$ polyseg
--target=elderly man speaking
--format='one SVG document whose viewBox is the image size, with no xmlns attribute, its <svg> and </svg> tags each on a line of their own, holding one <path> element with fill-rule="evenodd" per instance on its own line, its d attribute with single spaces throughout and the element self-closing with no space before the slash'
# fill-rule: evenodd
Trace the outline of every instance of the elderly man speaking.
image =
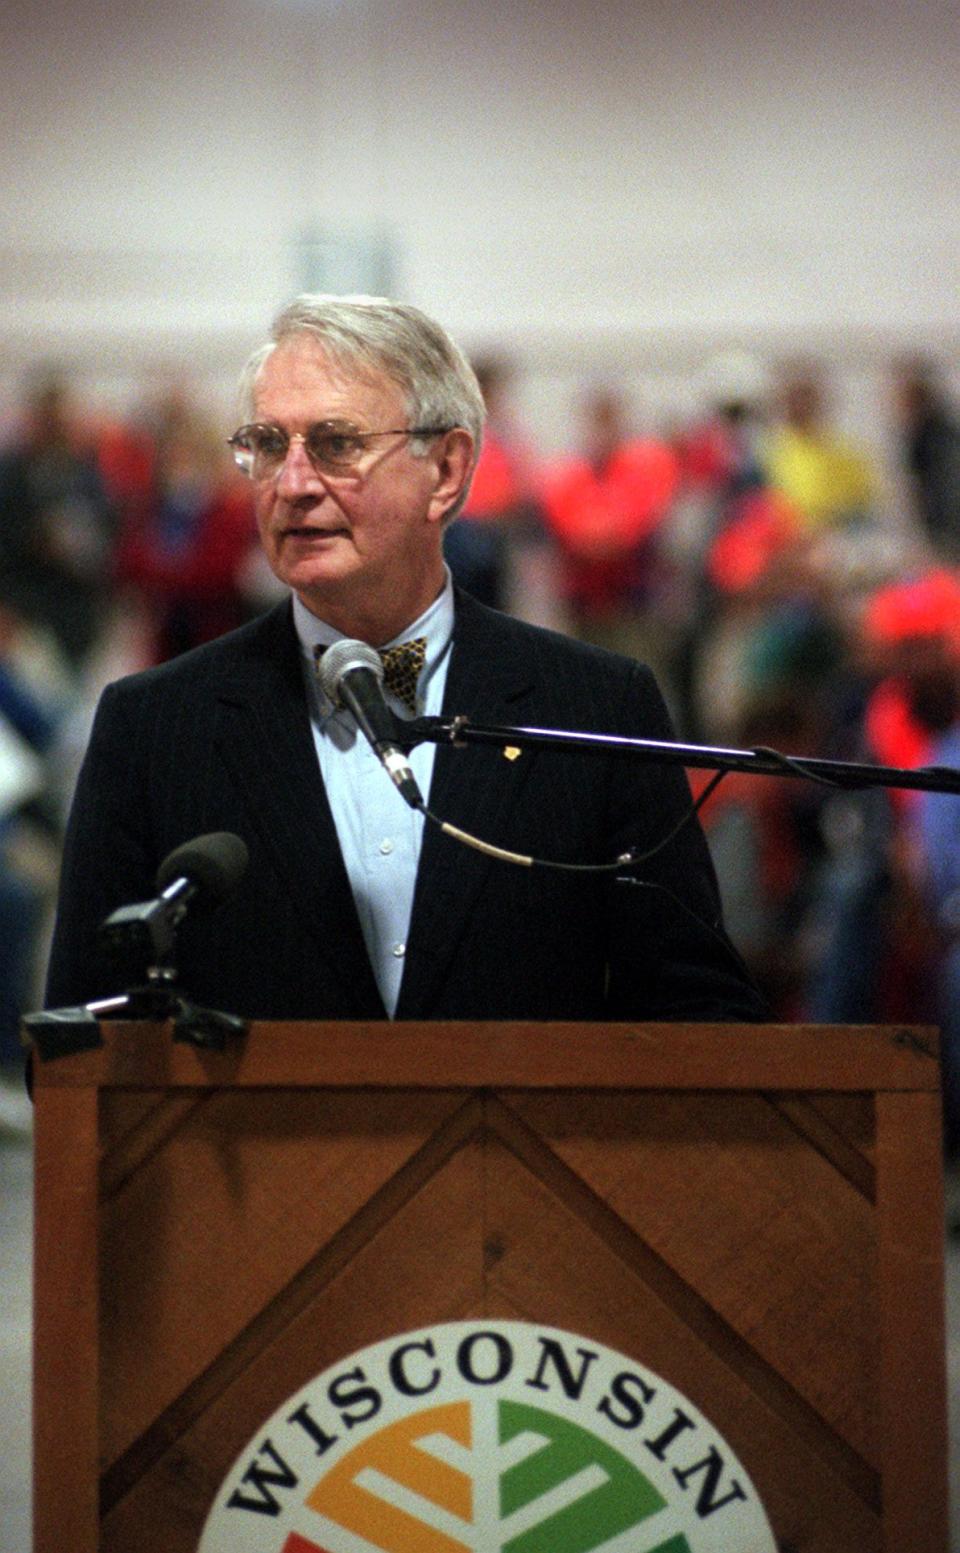
<svg viewBox="0 0 960 1553">
<path fill-rule="evenodd" d="M 752 1019 L 763 1008 L 722 928 L 716 883 L 702 835 L 681 769 L 565 750 L 417 744 L 407 774 L 436 817 L 498 849 L 566 865 L 610 864 L 628 851 L 653 853 L 628 885 L 609 871 L 527 867 L 464 846 L 404 800 L 323 670 L 324 656 L 345 639 L 385 654 L 387 703 L 397 717 L 441 714 L 499 726 L 525 724 L 660 739 L 672 734 L 654 677 L 642 665 L 494 612 L 454 588 L 443 559 L 442 534 L 466 497 L 482 434 L 483 404 L 473 371 L 443 329 L 415 308 L 380 298 L 306 295 L 285 308 L 243 374 L 243 424 L 230 439 L 238 463 L 254 483 L 258 527 L 266 558 L 290 596 L 251 624 L 170 662 L 108 685 L 99 705 L 71 812 L 48 983 L 48 1005 L 89 1002 L 123 990 L 99 927 L 116 907 L 153 896 L 159 862 L 196 835 L 221 830 L 241 836 L 251 861 L 241 883 L 217 910 L 190 912 L 180 929 L 176 966 L 191 997 L 251 1019 Z"/>
</svg>

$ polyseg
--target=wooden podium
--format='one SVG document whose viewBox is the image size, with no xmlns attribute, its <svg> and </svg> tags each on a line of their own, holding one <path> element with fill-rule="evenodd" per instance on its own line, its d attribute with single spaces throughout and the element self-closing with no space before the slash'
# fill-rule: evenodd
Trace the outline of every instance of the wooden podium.
<svg viewBox="0 0 960 1553">
<path fill-rule="evenodd" d="M 780 1547 L 802 1553 L 947 1553 L 942 1174 L 936 1037 L 924 1028 L 457 1024 L 260 1024 L 221 1054 L 173 1042 L 169 1027 L 138 1023 L 105 1027 L 103 1048 L 36 1063 L 35 1553 L 194 1553 L 210 1505 L 234 1457 L 284 1399 L 337 1360 L 366 1345 L 425 1324 L 487 1316 L 534 1321 L 566 1329 L 625 1353 L 671 1382 L 720 1427 L 759 1491 Z"/>
</svg>

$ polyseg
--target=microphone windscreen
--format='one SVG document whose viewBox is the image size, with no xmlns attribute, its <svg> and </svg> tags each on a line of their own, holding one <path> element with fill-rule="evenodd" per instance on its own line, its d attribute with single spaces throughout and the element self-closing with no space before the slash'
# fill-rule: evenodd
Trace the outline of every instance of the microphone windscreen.
<svg viewBox="0 0 960 1553">
<path fill-rule="evenodd" d="M 368 644 L 358 640 L 343 639 L 335 643 L 324 651 L 319 660 L 317 672 L 321 687 L 329 699 L 336 704 L 339 700 L 339 686 L 344 674 L 355 668 L 370 669 L 381 682 L 385 673 L 379 653 Z"/>
<path fill-rule="evenodd" d="M 156 887 L 160 893 L 178 878 L 188 878 L 199 889 L 210 904 L 218 903 L 235 888 L 246 869 L 248 861 L 248 848 L 240 836 L 229 832 L 215 832 L 200 836 L 183 844 L 168 855 L 161 864 L 156 877 Z"/>
</svg>

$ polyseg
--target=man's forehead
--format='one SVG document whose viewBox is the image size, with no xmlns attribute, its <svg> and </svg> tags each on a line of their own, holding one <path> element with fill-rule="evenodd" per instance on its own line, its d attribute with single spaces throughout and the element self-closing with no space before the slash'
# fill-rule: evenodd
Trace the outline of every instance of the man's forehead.
<svg viewBox="0 0 960 1553">
<path fill-rule="evenodd" d="M 302 334 L 280 342 L 261 367 L 254 386 L 254 402 L 258 412 L 280 399 L 295 398 L 302 405 L 315 402 L 318 419 L 329 419 L 334 411 L 341 417 L 353 407 L 360 411 L 373 405 L 405 406 L 405 395 L 401 386 L 383 370 L 361 359 L 344 359 L 334 355 L 322 342 Z"/>
</svg>

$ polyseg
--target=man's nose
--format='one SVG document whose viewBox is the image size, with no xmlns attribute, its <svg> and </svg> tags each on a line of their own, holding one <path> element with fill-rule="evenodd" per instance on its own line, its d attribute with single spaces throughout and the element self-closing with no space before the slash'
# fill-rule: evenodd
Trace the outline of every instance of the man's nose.
<svg viewBox="0 0 960 1553">
<path fill-rule="evenodd" d="M 307 453 L 304 440 L 300 434 L 290 438 L 287 452 L 276 476 L 278 494 L 285 499 L 290 499 L 300 495 L 311 488 L 316 489 L 317 473 Z"/>
</svg>

